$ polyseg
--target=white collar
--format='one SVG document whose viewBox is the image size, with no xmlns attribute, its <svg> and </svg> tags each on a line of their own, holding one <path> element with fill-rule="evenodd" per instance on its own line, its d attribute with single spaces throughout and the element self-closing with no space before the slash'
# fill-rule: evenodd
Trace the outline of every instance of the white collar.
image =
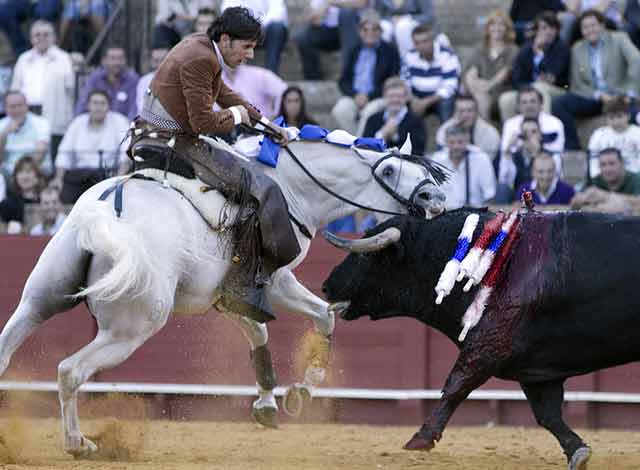
<svg viewBox="0 0 640 470">
<path fill-rule="evenodd" d="M 53 45 L 47 49 L 48 50 L 43 53 L 41 53 L 34 48 L 31 49 L 27 52 L 30 52 L 30 56 L 29 58 L 30 60 L 34 60 L 38 58 L 43 58 L 47 59 L 54 58 L 56 53 L 55 49 L 55 45 Z"/>
</svg>

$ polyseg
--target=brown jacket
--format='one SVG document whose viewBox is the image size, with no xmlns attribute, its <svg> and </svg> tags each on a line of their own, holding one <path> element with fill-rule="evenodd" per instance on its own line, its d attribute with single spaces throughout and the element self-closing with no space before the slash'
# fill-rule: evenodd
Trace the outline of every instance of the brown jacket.
<svg viewBox="0 0 640 470">
<path fill-rule="evenodd" d="M 257 120 L 262 116 L 255 108 L 224 84 L 222 77 L 222 67 L 211 41 L 205 33 L 197 33 L 187 37 L 171 50 L 158 69 L 151 83 L 151 91 L 159 100 L 168 113 L 178 122 L 183 130 L 190 134 L 221 134 L 231 132 L 234 126 L 233 114 L 225 108 L 241 104 L 247 108 L 251 117 Z M 224 109 L 216 112 L 212 111 L 214 102 Z"/>
</svg>

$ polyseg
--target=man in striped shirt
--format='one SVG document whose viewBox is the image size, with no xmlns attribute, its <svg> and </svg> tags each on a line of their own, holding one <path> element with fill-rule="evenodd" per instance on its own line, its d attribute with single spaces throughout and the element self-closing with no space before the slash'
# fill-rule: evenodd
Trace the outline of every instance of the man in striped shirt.
<svg viewBox="0 0 640 470">
<path fill-rule="evenodd" d="M 439 41 L 434 41 L 434 33 L 432 27 L 427 24 L 421 24 L 414 29 L 412 35 L 416 49 L 406 56 L 402 71 L 402 77 L 410 84 L 413 95 L 411 102 L 412 112 L 421 117 L 431 113 L 437 113 L 441 123 L 447 121 L 453 113 L 455 95 L 458 88 L 461 66 L 458 58 L 450 48 Z"/>
</svg>

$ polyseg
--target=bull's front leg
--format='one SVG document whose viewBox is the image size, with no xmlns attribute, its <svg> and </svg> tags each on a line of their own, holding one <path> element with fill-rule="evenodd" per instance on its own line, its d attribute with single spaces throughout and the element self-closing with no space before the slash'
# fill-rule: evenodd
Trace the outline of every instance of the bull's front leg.
<svg viewBox="0 0 640 470">
<path fill-rule="evenodd" d="M 445 384 L 442 397 L 426 422 L 403 448 L 407 450 L 419 450 L 430 451 L 441 438 L 446 425 L 457 408 L 470 393 L 488 380 L 492 374 L 483 369 L 474 368 L 460 356 L 449 375 Z"/>
</svg>

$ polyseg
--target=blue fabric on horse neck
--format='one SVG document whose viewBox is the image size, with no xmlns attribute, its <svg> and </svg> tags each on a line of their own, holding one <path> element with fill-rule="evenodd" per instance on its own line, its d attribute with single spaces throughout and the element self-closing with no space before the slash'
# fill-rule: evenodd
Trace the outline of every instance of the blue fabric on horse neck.
<svg viewBox="0 0 640 470">
<path fill-rule="evenodd" d="M 355 140 L 354 145 L 358 147 L 364 147 L 368 149 L 381 152 L 386 150 L 386 145 L 383 139 L 372 138 L 366 137 L 360 137 Z"/>
<path fill-rule="evenodd" d="M 280 145 L 267 136 L 265 136 L 261 143 L 261 148 L 257 160 L 262 163 L 273 168 L 277 167 L 278 158 L 280 149 Z M 284 116 L 279 116 L 272 122 L 279 126 L 284 126 Z"/>
<path fill-rule="evenodd" d="M 384 140 L 373 138 L 355 138 L 354 142 L 344 143 L 327 141 L 326 138 L 329 133 L 328 130 L 319 126 L 307 124 L 301 128 L 298 136 L 301 140 L 320 141 L 324 141 L 336 145 L 347 147 L 353 145 L 381 152 L 387 149 Z M 261 143 L 261 148 L 257 158 L 258 161 L 273 168 L 277 166 L 280 148 L 280 145 L 274 141 L 269 136 L 265 136 Z M 272 122 L 279 126 L 287 126 L 283 116 L 280 116 Z M 343 131 L 334 131 L 332 135 L 341 132 L 352 139 L 355 137 Z"/>
<path fill-rule="evenodd" d="M 319 126 L 307 124 L 300 129 L 299 137 L 304 140 L 324 140 L 328 133 L 328 130 Z"/>
</svg>

